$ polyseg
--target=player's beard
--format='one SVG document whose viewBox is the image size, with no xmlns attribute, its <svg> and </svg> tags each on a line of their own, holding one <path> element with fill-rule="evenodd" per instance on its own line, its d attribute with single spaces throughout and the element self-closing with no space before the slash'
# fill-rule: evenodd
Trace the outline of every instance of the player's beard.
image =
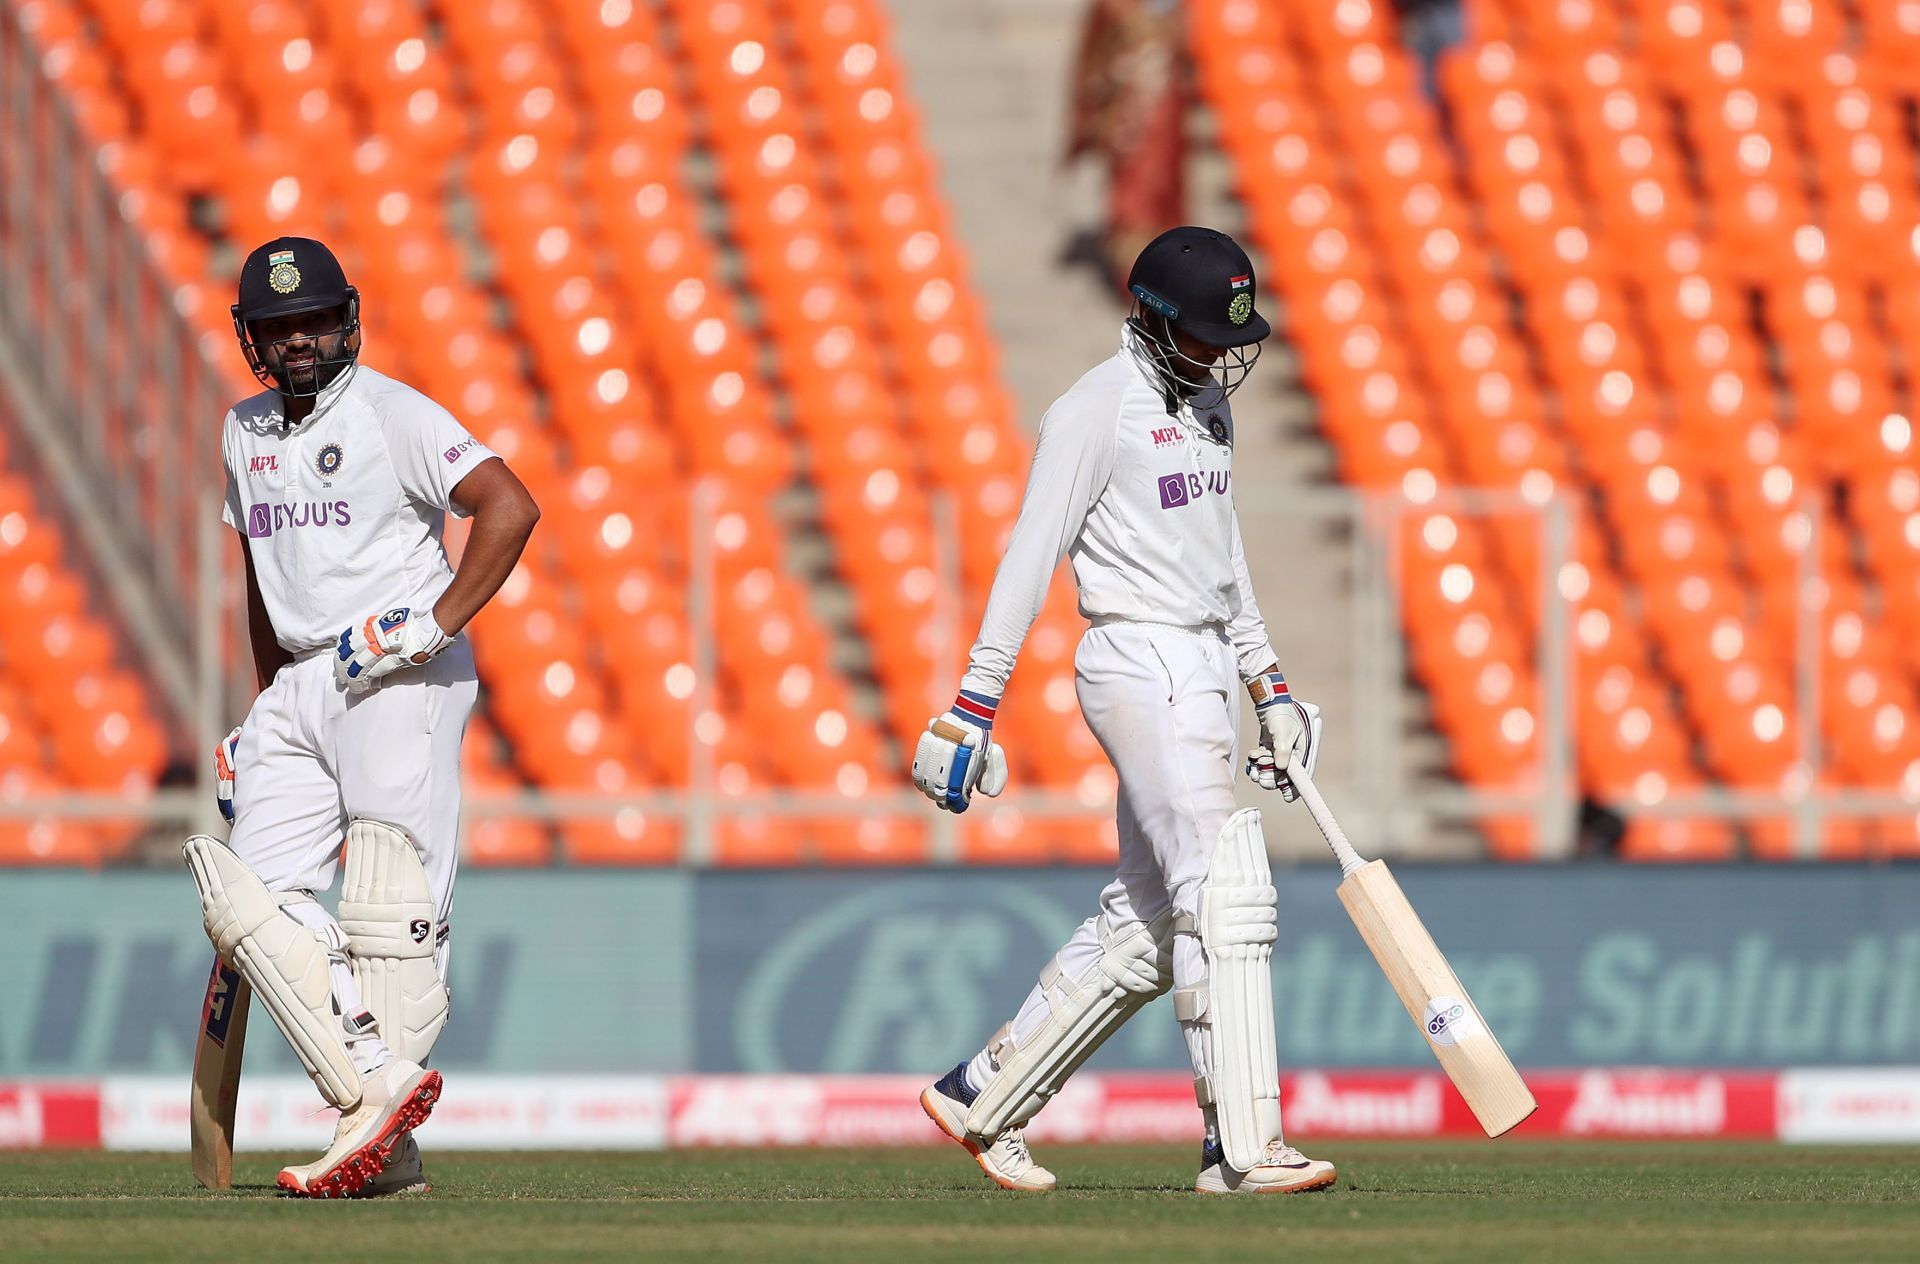
<svg viewBox="0 0 1920 1264">
<path fill-rule="evenodd" d="M 299 396 L 317 395 L 331 385 L 352 362 L 347 333 L 337 332 L 312 339 L 303 347 L 291 353 L 286 346 L 276 344 L 265 366 L 284 393 Z"/>
<path fill-rule="evenodd" d="M 315 353 L 302 353 L 301 357 L 282 357 L 280 376 L 288 388 L 296 393 L 305 394 L 317 393 L 318 388 L 319 360 Z"/>
</svg>

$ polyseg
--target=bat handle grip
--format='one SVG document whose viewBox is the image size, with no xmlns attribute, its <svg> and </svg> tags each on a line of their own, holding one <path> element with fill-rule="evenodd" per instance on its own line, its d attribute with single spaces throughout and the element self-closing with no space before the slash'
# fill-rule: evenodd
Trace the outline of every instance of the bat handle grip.
<svg viewBox="0 0 1920 1264">
<path fill-rule="evenodd" d="M 1308 809 L 1316 824 L 1340 865 L 1343 878 L 1352 874 L 1364 866 L 1365 862 L 1353 848 L 1331 810 L 1298 759 L 1289 759 L 1287 771 L 1289 780 Z"/>
</svg>

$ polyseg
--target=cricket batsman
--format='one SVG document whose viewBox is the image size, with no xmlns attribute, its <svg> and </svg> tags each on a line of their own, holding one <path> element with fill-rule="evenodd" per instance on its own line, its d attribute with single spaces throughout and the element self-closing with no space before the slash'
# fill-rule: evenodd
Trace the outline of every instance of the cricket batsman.
<svg viewBox="0 0 1920 1264">
<path fill-rule="evenodd" d="M 232 320 L 248 365 L 267 389 L 233 406 L 222 423 L 226 523 L 241 535 L 250 637 L 260 691 L 243 723 L 219 748 L 222 811 L 233 824 L 227 843 L 196 834 L 183 847 L 216 951 L 248 982 L 339 1119 L 333 1143 L 317 1160 L 280 1171 L 279 1187 L 304 1196 L 382 1195 L 428 1188 L 412 1129 L 426 1119 L 441 1090 L 441 1073 L 423 1068 L 448 1015 L 447 960 L 457 849 L 461 743 L 477 690 L 473 653 L 460 632 L 509 576 L 540 514 L 520 479 L 444 409 L 409 387 L 360 364 L 360 300 L 331 251 L 318 241 L 282 237 L 259 247 L 244 261 Z M 459 570 L 451 569 L 441 538 L 448 511 L 474 520 Z M 315 899 L 345 869 L 337 919 Z"/>
<path fill-rule="evenodd" d="M 1021 1131 L 1080 1065 L 1140 1007 L 1170 988 L 1191 1061 L 1204 1129 L 1198 1192 L 1297 1192 L 1332 1186 L 1337 1171 L 1283 1141 L 1269 965 L 1277 912 L 1257 810 L 1236 811 L 1233 790 L 1242 686 L 1253 699 L 1260 743 L 1245 765 L 1250 778 L 1292 800 L 1289 759 L 1312 770 L 1321 727 L 1317 709 L 1290 696 L 1251 589 L 1230 487 L 1234 429 L 1228 398 L 1245 379 L 1271 326 L 1255 309 L 1255 279 L 1248 255 L 1225 233 L 1187 226 L 1165 232 L 1143 249 L 1128 277 L 1133 303 L 1118 353 L 1083 376 L 1042 418 L 1025 498 L 954 704 L 920 736 L 912 767 L 916 785 L 943 810 L 964 812 L 975 789 L 996 796 L 1007 782 L 1006 756 L 992 736 L 999 700 L 1061 556 L 1071 557 L 1081 612 L 1091 623 L 1076 651 L 1076 692 L 1086 720 L 1118 774 L 1119 871 L 1090 917 L 1052 958 L 1019 1011 L 980 1050 L 922 1093 L 923 1109 L 998 1185 L 1015 1190 L 1051 1190 L 1056 1178 L 1033 1159 Z"/>
</svg>

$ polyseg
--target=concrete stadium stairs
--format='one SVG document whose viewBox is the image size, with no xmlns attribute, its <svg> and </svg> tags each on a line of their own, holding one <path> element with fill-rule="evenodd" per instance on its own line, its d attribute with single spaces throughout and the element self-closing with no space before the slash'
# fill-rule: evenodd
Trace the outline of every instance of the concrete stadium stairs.
<svg viewBox="0 0 1920 1264">
<path fill-rule="evenodd" d="M 943 183 L 1004 355 L 1004 371 L 1029 427 L 1076 376 L 1114 350 L 1124 307 L 1092 267 L 1062 262 L 1070 241 L 1102 222 L 1101 184 L 1094 170 L 1061 170 L 1067 91 L 1085 0 L 894 0 L 895 45 L 906 62 L 928 141 L 943 165 Z M 1381 707 L 1355 686 L 1359 607 L 1352 532 L 1337 520 L 1283 511 L 1325 497 L 1336 480 L 1330 451 L 1315 430 L 1313 403 L 1300 386 L 1295 351 L 1284 341 L 1285 315 L 1268 289 L 1264 305 L 1280 331 L 1235 402 L 1239 428 L 1236 479 L 1250 565 L 1284 670 L 1301 695 L 1323 705 L 1330 729 L 1319 778 L 1359 846 L 1430 856 L 1478 853 L 1477 834 L 1397 808 L 1369 811 L 1373 748 L 1397 748 L 1409 784 L 1447 783 L 1445 745 L 1428 723 L 1424 691 L 1409 681 L 1391 681 L 1392 697 Z M 1188 177 L 1191 218 L 1239 234 L 1243 224 L 1225 160 L 1205 139 L 1212 124 L 1196 116 Z M 1268 834 L 1277 855 L 1318 858 L 1326 853 L 1303 812 L 1279 812 L 1268 798 Z M 1362 739 L 1380 727 L 1387 742 Z"/>
</svg>

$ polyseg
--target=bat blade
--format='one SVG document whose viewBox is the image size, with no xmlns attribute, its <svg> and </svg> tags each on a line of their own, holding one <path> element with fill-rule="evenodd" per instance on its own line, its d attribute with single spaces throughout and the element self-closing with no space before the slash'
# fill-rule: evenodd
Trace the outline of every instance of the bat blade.
<svg viewBox="0 0 1920 1264">
<path fill-rule="evenodd" d="M 194 1176 L 206 1189 L 225 1190 L 232 1186 L 232 1158 L 237 1101 L 251 991 L 242 977 L 216 956 L 211 972 L 195 1052 L 190 1108 L 191 1160 Z"/>
<path fill-rule="evenodd" d="M 1489 1137 L 1501 1136 L 1532 1114 L 1538 1104 L 1383 861 L 1373 860 L 1350 874 L 1339 886 L 1338 895 L 1368 947 L 1443 1068 Z"/>
</svg>

